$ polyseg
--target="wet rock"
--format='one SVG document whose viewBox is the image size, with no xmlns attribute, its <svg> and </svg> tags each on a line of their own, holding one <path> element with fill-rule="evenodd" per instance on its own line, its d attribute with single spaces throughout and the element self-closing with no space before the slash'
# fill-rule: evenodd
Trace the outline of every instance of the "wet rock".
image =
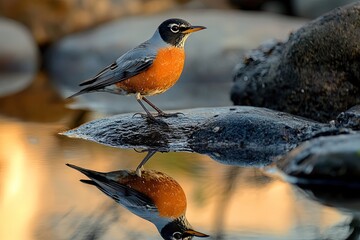
<svg viewBox="0 0 360 240">
<path fill-rule="evenodd" d="M 56 85 L 64 98 L 79 90 L 78 83 L 92 76 L 111 63 L 122 54 L 150 37 L 161 22 L 165 19 L 176 17 L 184 18 L 195 24 L 206 25 L 207 29 L 191 36 L 186 44 L 186 59 L 184 71 L 178 83 L 167 92 L 153 98 L 155 104 L 164 109 L 174 109 L 196 107 L 211 107 L 231 105 L 228 94 L 231 87 L 232 71 L 235 64 L 240 61 L 240 54 L 246 49 L 254 48 L 261 42 L 271 37 L 285 38 L 291 30 L 299 27 L 305 21 L 268 14 L 245 13 L 237 11 L 193 10 L 195 11 L 181 11 L 152 16 L 122 19 L 99 27 L 93 30 L 72 35 L 58 42 L 48 52 L 46 61 L 52 82 Z M 133 97 L 127 98 L 105 93 L 93 93 L 77 97 L 73 107 L 80 108 L 86 108 L 104 112 L 115 113 L 138 111 L 140 108 Z"/>
<path fill-rule="evenodd" d="M 335 119 L 338 114 L 352 106 L 360 104 L 360 46 L 358 42 L 360 35 L 360 2 L 352 5 L 337 9 L 307 24 L 297 31 L 291 34 L 287 42 L 270 42 L 247 54 L 242 62 L 238 65 L 234 79 L 235 83 L 231 91 L 231 99 L 235 105 L 249 105 L 265 107 L 298 115 L 324 122 Z"/>
<path fill-rule="evenodd" d="M 315 138 L 303 144 L 296 148 L 276 162 L 276 166 L 287 176 L 286 179 L 296 184 L 313 185 L 331 185 L 342 186 L 352 188 L 360 188 L 360 133 L 354 134 Z"/>
<path fill-rule="evenodd" d="M 33 38 L 26 28 L 20 24 L 10 19 L 0 18 L 0 39 L 1 37 L 0 46 L 0 96 L 6 96 L 20 91 L 30 85 L 34 77 L 38 67 L 38 50 Z"/>
<path fill-rule="evenodd" d="M 62 133 L 65 136 L 83 139 L 118 148 L 132 148 L 150 150 L 156 150 L 161 152 L 176 151 L 187 151 L 207 154 L 216 160 L 225 164 L 245 166 L 261 166 L 270 163 L 275 156 L 283 154 L 294 148 L 305 138 L 308 133 L 323 128 L 325 125 L 288 114 L 262 108 L 248 107 L 225 107 L 221 108 L 207 108 L 186 110 L 179 117 L 162 119 L 168 125 L 151 123 L 140 117 L 132 114 L 124 114 L 92 121 L 72 130 Z"/>
<path fill-rule="evenodd" d="M 355 130 L 360 130 L 360 105 L 356 105 L 358 106 L 355 106 L 346 111 L 339 114 L 336 120 L 336 124 L 338 128 L 342 127 L 349 128 Z"/>
<path fill-rule="evenodd" d="M 101 0 L 103 1 L 91 0 L 84 1 L 78 0 L 66 0 L 58 1 L 38 0 L 34 1 L 20 0 L 15 1 L 11 0 L 2 0 L 0 3 L 0 15 L 15 19 L 21 22 L 30 28 L 33 35 L 38 43 L 42 44 L 51 42 L 65 35 L 73 32 L 90 28 L 104 22 L 124 16 L 153 13 L 171 9 L 177 5 L 175 0 L 134 0 L 130 1 L 124 0 Z"/>
</svg>

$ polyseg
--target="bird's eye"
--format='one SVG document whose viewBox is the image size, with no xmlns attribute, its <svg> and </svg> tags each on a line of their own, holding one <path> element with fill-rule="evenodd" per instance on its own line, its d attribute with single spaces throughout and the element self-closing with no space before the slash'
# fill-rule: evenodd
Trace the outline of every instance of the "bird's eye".
<svg viewBox="0 0 360 240">
<path fill-rule="evenodd" d="M 176 239 L 182 239 L 182 234 L 179 232 L 174 232 L 173 234 L 173 238 Z"/>
<path fill-rule="evenodd" d="M 175 33 L 179 32 L 179 26 L 175 24 L 171 26 L 170 29 L 173 33 Z"/>
</svg>

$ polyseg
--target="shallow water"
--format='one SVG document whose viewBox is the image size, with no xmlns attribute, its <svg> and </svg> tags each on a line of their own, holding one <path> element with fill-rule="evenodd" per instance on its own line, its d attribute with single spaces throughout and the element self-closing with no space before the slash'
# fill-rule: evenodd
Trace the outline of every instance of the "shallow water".
<svg viewBox="0 0 360 240">
<path fill-rule="evenodd" d="M 107 172 L 122 169 L 134 169 L 146 154 L 130 150 L 117 149 L 78 139 L 71 139 L 57 134 L 80 124 L 81 118 L 88 115 L 82 112 L 65 109 L 65 103 L 54 94 L 44 80 L 38 80 L 26 91 L 0 99 L 0 240 L 97 239 L 160 239 L 160 235 L 152 224 L 132 214 L 94 187 L 78 182 L 85 176 L 64 165 L 69 163 L 94 170 Z M 186 216 L 194 229 L 211 235 L 211 239 L 302 239 L 306 240 L 325 239 L 356 239 L 359 225 L 354 208 L 349 202 L 344 208 L 342 203 L 333 204 L 340 209 L 325 206 L 309 198 L 304 192 L 280 179 L 271 177 L 260 169 L 223 165 L 207 156 L 193 153 L 157 153 L 146 165 L 146 169 L 155 169 L 171 176 L 182 186 L 187 197 L 188 206 Z M 94 118 L 101 117 L 95 114 L 89 114 Z"/>
<path fill-rule="evenodd" d="M 144 155 L 131 150 L 120 150 L 81 140 L 65 138 L 56 134 L 67 127 L 61 124 L 43 123 L 27 123 L 3 118 L 0 122 L 0 191 L 1 195 L 0 216 L 0 239 L 26 240 L 41 239 L 159 239 L 159 235 L 154 226 L 129 212 L 95 188 L 79 182 L 83 175 L 65 166 L 66 162 L 99 171 L 109 171 L 135 168 Z M 351 231 L 348 226 L 352 217 L 330 207 L 326 207 L 309 199 L 300 191 L 283 181 L 266 176 L 260 169 L 244 168 L 223 165 L 204 155 L 188 153 L 157 153 L 146 166 L 166 173 L 178 181 L 186 193 L 188 202 L 187 217 L 195 229 L 210 234 L 213 239 L 345 239 Z"/>
</svg>

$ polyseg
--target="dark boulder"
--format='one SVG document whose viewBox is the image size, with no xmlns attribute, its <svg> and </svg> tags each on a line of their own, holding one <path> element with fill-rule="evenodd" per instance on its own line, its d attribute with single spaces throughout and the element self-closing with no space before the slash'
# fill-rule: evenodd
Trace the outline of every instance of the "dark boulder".
<svg viewBox="0 0 360 240">
<path fill-rule="evenodd" d="M 234 79 L 235 83 L 231 92 L 231 98 L 235 105 L 249 105 L 265 107 L 298 115 L 324 122 L 332 120 L 341 112 L 355 105 L 360 104 L 360 46 L 359 40 L 360 36 L 360 2 L 345 7 L 336 9 L 329 13 L 307 24 L 297 31 L 291 34 L 287 42 L 274 42 L 268 43 L 255 50 L 251 51 L 238 66 Z"/>
</svg>

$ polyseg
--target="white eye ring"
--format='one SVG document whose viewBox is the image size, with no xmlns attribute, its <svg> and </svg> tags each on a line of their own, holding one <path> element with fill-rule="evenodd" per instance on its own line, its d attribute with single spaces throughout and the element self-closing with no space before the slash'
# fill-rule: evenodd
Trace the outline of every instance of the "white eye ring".
<svg viewBox="0 0 360 240">
<path fill-rule="evenodd" d="M 174 232 L 172 236 L 173 236 L 174 239 L 181 239 L 182 237 L 181 238 L 181 233 L 179 232 Z"/>
<path fill-rule="evenodd" d="M 170 26 L 170 30 L 174 33 L 178 33 L 180 29 L 179 25 L 175 24 L 171 24 Z"/>
</svg>

